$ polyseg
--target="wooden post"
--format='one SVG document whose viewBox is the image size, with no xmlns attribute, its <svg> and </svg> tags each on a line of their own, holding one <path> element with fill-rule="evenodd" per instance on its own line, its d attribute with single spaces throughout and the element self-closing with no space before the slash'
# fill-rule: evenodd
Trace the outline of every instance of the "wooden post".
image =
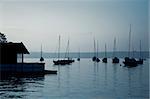
<svg viewBox="0 0 150 99">
<path fill-rule="evenodd" d="M 23 64 L 23 59 L 24 57 L 22 52 L 22 54 L 22 62 Z"/>
</svg>

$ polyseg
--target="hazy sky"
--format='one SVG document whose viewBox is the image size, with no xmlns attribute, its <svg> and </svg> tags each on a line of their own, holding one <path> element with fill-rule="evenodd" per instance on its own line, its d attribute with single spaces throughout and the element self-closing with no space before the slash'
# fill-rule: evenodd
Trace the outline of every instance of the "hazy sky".
<svg viewBox="0 0 150 99">
<path fill-rule="evenodd" d="M 93 51 L 93 40 L 94 36 L 99 43 L 99 51 L 104 51 L 104 46 L 106 42 L 107 46 L 107 50 L 112 52 L 113 48 L 113 41 L 115 36 L 117 39 L 117 50 L 122 51 L 127 51 L 128 49 L 129 27 L 131 23 L 132 27 L 132 44 L 135 50 L 139 51 L 139 43 L 142 39 L 142 50 L 148 50 L 148 42 L 149 37 L 148 22 L 148 0 L 0 0 L 0 31 L 6 34 L 8 41 L 17 42 L 23 42 L 29 51 L 40 51 L 41 43 L 43 46 L 43 50 L 47 52 L 56 52 L 58 45 L 58 39 L 59 33 L 61 36 L 61 51 L 65 51 L 67 44 L 67 40 L 70 39 L 70 50 L 74 52 L 79 49 L 84 52 L 89 52 Z"/>
</svg>

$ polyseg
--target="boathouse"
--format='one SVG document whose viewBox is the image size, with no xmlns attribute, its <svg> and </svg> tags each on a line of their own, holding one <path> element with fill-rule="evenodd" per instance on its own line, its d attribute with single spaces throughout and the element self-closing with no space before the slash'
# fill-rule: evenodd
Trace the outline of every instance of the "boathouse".
<svg viewBox="0 0 150 99">
<path fill-rule="evenodd" d="M 26 48 L 22 42 L 20 43 L 4 42 L 6 43 L 1 42 L 3 43 L 0 43 L 0 70 L 1 74 L 12 74 L 10 75 L 15 74 L 20 75 L 35 74 L 33 75 L 38 74 L 44 74 L 45 72 L 45 63 L 37 63 L 39 62 L 35 63 L 36 62 L 32 63 L 28 63 L 24 62 L 24 54 L 29 54 L 29 52 Z M 18 61 L 18 59 L 20 60 L 22 61 Z"/>
<path fill-rule="evenodd" d="M 45 70 L 45 63 L 34 62 L 30 63 L 24 62 L 24 54 L 29 54 L 29 52 L 26 48 L 22 42 L 20 43 L 7 42 L 7 40 L 6 36 L 2 33 L 0 31 L 0 78 L 1 78 L 3 74 L 5 77 L 5 73 L 7 76 L 7 74 L 12 75 L 12 74 L 19 75 L 29 75 L 27 74 L 32 75 L 51 74 L 55 74 L 58 72 L 54 70 Z"/>
<path fill-rule="evenodd" d="M 28 50 L 26 48 L 22 42 L 20 43 L 14 43 L 11 42 L 7 43 L 0 43 L 0 64 L 17 64 L 18 55 L 20 60 L 21 58 L 21 63 L 23 63 L 24 54 L 29 54 Z"/>
<path fill-rule="evenodd" d="M 29 54 L 29 52 L 21 41 L 21 43 L 4 42 L 6 43 L 1 42 L 3 43 L 0 43 L 0 72 L 2 77 L 3 73 L 5 75 L 10 74 L 10 75 L 14 74 L 18 76 L 23 75 L 23 76 L 26 75 L 34 76 L 36 75 L 53 74 L 57 74 L 57 71 L 53 70 L 45 70 L 45 63 L 33 62 L 34 63 L 29 62 L 31 63 L 24 62 L 24 54 Z M 18 58 L 22 60 L 20 61 L 18 61 Z"/>
</svg>

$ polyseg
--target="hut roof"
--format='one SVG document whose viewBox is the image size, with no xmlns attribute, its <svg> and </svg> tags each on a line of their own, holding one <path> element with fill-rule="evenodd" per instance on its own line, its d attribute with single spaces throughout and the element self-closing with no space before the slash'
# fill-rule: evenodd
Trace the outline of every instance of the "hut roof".
<svg viewBox="0 0 150 99">
<path fill-rule="evenodd" d="M 23 53 L 24 54 L 29 54 L 29 52 L 21 41 L 21 43 L 14 43 L 10 42 L 8 43 L 0 43 L 0 51 L 3 50 L 12 50 L 19 54 Z"/>
</svg>

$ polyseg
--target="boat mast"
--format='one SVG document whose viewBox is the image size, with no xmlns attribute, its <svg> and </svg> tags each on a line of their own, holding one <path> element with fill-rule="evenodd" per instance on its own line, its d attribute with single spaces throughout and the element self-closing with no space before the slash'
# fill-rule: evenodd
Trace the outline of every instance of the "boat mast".
<svg viewBox="0 0 150 99">
<path fill-rule="evenodd" d="M 141 57 L 141 39 L 140 41 L 140 59 Z"/>
<path fill-rule="evenodd" d="M 94 38 L 94 55 L 96 58 L 96 47 L 95 40 L 95 36 Z"/>
<path fill-rule="evenodd" d="M 107 56 L 107 52 L 106 54 L 107 50 L 106 43 L 105 44 L 105 59 Z"/>
<path fill-rule="evenodd" d="M 132 57 L 134 57 L 135 56 L 134 51 L 135 53 L 134 47 L 135 46 L 132 47 L 133 53 L 132 51 L 133 55 Z"/>
<path fill-rule="evenodd" d="M 69 38 L 68 40 L 66 49 L 65 58 L 67 58 L 68 57 L 69 59 Z"/>
<path fill-rule="evenodd" d="M 44 59 L 42 56 L 42 43 L 41 45 L 41 56 L 40 60 L 41 62 L 45 60 Z"/>
<path fill-rule="evenodd" d="M 78 53 L 79 57 L 77 58 L 80 58 L 80 49 L 79 47 L 79 52 Z"/>
<path fill-rule="evenodd" d="M 113 57 L 115 57 L 116 45 L 116 36 L 114 39 L 114 44 L 113 53 Z"/>
<path fill-rule="evenodd" d="M 98 43 L 98 39 L 97 41 L 97 56 L 96 56 L 98 59 L 98 50 L 99 48 Z"/>
<path fill-rule="evenodd" d="M 130 53 L 131 41 L 131 24 L 130 24 L 129 37 L 129 46 L 128 53 L 128 57 L 130 57 Z"/>
<path fill-rule="evenodd" d="M 69 42 L 69 38 L 68 41 L 68 45 L 67 43 L 68 47 L 68 51 L 67 53 L 68 55 L 68 59 L 69 57 L 69 49 L 70 51 L 69 47 L 70 43 Z"/>
<path fill-rule="evenodd" d="M 42 43 L 41 45 L 41 58 L 42 56 Z"/>
<path fill-rule="evenodd" d="M 58 60 L 60 57 L 60 40 L 61 38 L 59 34 L 59 41 L 58 52 Z"/>
</svg>

